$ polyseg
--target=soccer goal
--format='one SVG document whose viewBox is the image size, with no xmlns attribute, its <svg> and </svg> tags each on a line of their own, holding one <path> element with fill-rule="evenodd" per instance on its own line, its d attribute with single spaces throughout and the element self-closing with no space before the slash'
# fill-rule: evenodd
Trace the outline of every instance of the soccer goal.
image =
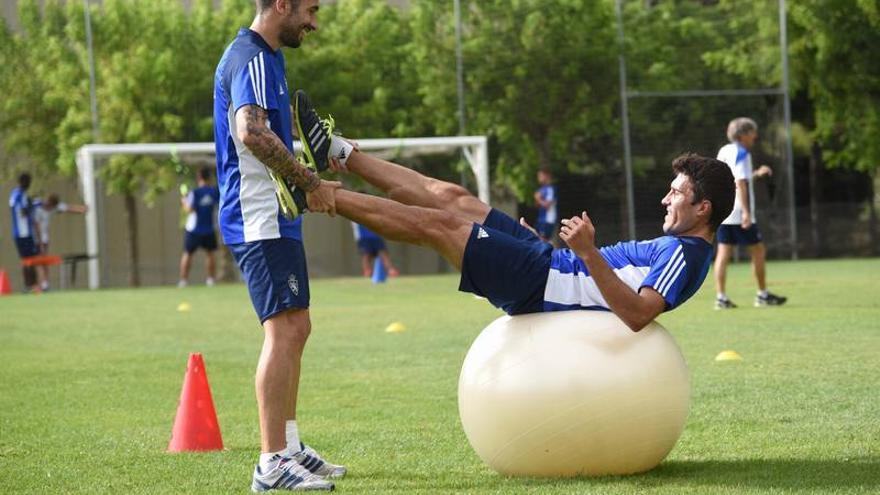
<svg viewBox="0 0 880 495">
<path fill-rule="evenodd" d="M 99 179 L 97 172 L 104 159 L 114 155 L 127 155 L 176 156 L 183 158 L 195 156 L 214 156 L 215 146 L 213 142 L 199 143 L 153 143 L 131 144 L 91 144 L 81 147 L 76 153 L 76 163 L 84 201 L 89 206 L 85 220 L 86 247 L 88 256 L 88 288 L 95 289 L 101 287 L 102 247 L 102 214 L 98 194 Z M 359 149 L 366 151 L 378 151 L 426 153 L 460 150 L 474 173 L 479 199 L 490 204 L 490 190 L 487 137 L 483 136 L 451 136 L 447 137 L 425 137 L 358 140 Z M 294 141 L 295 153 L 300 151 L 299 141 Z"/>
</svg>

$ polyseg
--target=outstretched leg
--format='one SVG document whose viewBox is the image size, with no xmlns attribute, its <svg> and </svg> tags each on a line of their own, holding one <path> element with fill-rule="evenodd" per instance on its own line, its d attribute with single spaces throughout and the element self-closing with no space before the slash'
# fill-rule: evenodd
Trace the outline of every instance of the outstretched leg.
<svg viewBox="0 0 880 495">
<path fill-rule="evenodd" d="M 391 240 L 428 247 L 435 250 L 457 269 L 461 270 L 464 251 L 471 233 L 473 220 L 454 215 L 447 210 L 407 205 L 392 200 L 340 189 L 336 191 L 336 207 L 339 214 L 368 228 L 381 236 Z"/>
<path fill-rule="evenodd" d="M 346 164 L 347 168 L 387 194 L 390 199 L 403 204 L 447 211 L 470 222 L 483 223 L 490 212 L 491 208 L 461 186 L 426 176 L 406 167 L 374 157 L 365 153 L 355 151 L 348 159 Z"/>
</svg>

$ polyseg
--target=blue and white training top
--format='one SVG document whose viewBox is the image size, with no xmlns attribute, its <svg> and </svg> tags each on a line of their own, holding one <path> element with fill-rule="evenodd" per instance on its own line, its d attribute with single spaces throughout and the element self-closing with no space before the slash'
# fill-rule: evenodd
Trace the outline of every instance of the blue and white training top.
<svg viewBox="0 0 880 495">
<path fill-rule="evenodd" d="M 12 233 L 12 237 L 18 239 L 29 238 L 33 236 L 33 205 L 27 193 L 20 187 L 16 187 L 11 192 L 9 199 L 9 204 L 12 217 L 11 221 Z"/>
<path fill-rule="evenodd" d="M 755 212 L 754 192 L 752 176 L 752 161 L 750 152 L 739 143 L 731 143 L 722 147 L 717 154 L 717 159 L 726 163 L 729 167 L 734 177 L 735 182 L 741 180 L 747 180 L 750 211 L 752 223 L 757 223 Z M 721 223 L 727 225 L 740 225 L 742 222 L 742 206 L 739 195 L 736 193 L 734 205 L 732 213 Z"/>
<path fill-rule="evenodd" d="M 217 187 L 210 186 L 206 185 L 195 189 L 189 192 L 186 198 L 187 204 L 192 211 L 188 215 L 185 227 L 185 231 L 198 235 L 208 235 L 214 233 L 214 215 L 215 207 L 219 201 L 219 191 Z"/>
<path fill-rule="evenodd" d="M 710 243 L 699 237 L 662 236 L 651 240 L 623 242 L 601 248 L 600 253 L 619 278 L 637 293 L 642 287 L 651 287 L 663 297 L 666 303 L 665 311 L 672 310 L 692 296 L 701 286 L 709 270 L 713 248 Z M 572 250 L 566 248 L 553 251 L 544 297 L 544 311 L 555 311 L 579 309 L 611 310 L 584 263 Z"/>
<path fill-rule="evenodd" d="M 351 222 L 355 241 L 365 240 L 372 239 L 382 239 L 379 235 L 365 227 L 353 221 Z"/>
<path fill-rule="evenodd" d="M 219 225 L 225 244 L 235 244 L 282 237 L 301 240 L 301 217 L 291 221 L 281 215 L 267 167 L 246 148 L 238 137 L 235 121 L 235 112 L 244 105 L 258 105 L 268 111 L 270 127 L 292 153 L 293 148 L 291 121 L 290 98 L 285 76 L 285 61 L 281 50 L 273 51 L 258 33 L 242 27 L 234 40 L 227 48 L 216 69 L 214 93 L 214 126 L 218 184 L 220 192 Z"/>
<path fill-rule="evenodd" d="M 556 186 L 551 184 L 541 186 L 538 190 L 538 192 L 542 200 L 553 202 L 547 209 L 539 206 L 537 216 L 537 223 L 555 224 L 557 220 L 557 209 Z"/>
</svg>

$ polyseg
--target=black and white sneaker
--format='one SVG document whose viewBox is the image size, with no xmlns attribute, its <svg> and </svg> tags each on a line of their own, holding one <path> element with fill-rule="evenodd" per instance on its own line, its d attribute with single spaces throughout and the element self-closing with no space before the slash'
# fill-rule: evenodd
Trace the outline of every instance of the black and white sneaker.
<svg viewBox="0 0 880 495">
<path fill-rule="evenodd" d="M 732 309 L 739 307 L 729 299 L 725 298 L 726 299 L 716 298 L 714 308 L 717 310 Z"/>
<path fill-rule="evenodd" d="M 784 305 L 787 300 L 786 297 L 773 294 L 768 291 L 766 296 L 757 295 L 754 303 L 755 307 L 776 306 Z"/>
<path fill-rule="evenodd" d="M 311 447 L 300 442 L 301 451 L 293 455 L 293 458 L 299 462 L 309 471 L 313 474 L 325 478 L 330 478 L 335 479 L 344 477 L 347 471 L 346 467 L 342 465 L 336 465 L 329 462 L 324 459 Z"/>
<path fill-rule="evenodd" d="M 305 92 L 301 90 L 297 90 L 294 95 L 294 118 L 298 136 L 302 144 L 304 158 L 307 166 L 320 173 L 328 169 L 329 165 L 328 157 L 330 150 L 334 125 L 332 117 L 321 119 L 318 115 Z"/>
<path fill-rule="evenodd" d="M 279 462 L 273 469 L 263 472 L 258 464 L 253 474 L 251 490 L 256 493 L 274 490 L 305 491 L 319 490 L 324 491 L 332 491 L 335 487 L 333 483 L 320 476 L 313 474 L 300 463 L 295 457 L 284 455 L 272 459 Z"/>
</svg>

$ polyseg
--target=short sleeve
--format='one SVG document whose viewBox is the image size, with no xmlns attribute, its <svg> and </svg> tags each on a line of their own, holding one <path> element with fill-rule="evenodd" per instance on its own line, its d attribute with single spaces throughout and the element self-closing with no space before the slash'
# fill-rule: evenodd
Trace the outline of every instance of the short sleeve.
<svg viewBox="0 0 880 495">
<path fill-rule="evenodd" d="M 735 164 L 732 171 L 735 179 L 738 180 L 748 180 L 752 177 L 751 157 L 749 152 L 745 148 L 739 147 L 737 149 L 737 155 L 735 160 Z"/>
<path fill-rule="evenodd" d="M 187 194 L 186 199 L 186 203 L 190 209 L 194 209 L 196 205 L 195 204 L 195 192 L 190 190 Z"/>
<path fill-rule="evenodd" d="M 234 110 L 246 105 L 257 105 L 267 110 L 278 110 L 277 98 L 274 90 L 276 86 L 271 69 L 266 63 L 266 54 L 261 51 L 248 62 L 237 74 L 233 75 L 231 83 L 231 90 L 232 106 Z"/>
<path fill-rule="evenodd" d="M 69 210 L 69 206 L 65 203 L 63 202 L 59 202 L 56 207 L 57 212 L 66 212 Z"/>
<path fill-rule="evenodd" d="M 640 287 L 650 287 L 659 293 L 667 304 L 667 310 L 675 307 L 684 301 L 683 293 L 686 288 L 693 269 L 688 266 L 683 245 L 679 240 L 661 243 L 650 257 L 650 269 Z"/>
</svg>

